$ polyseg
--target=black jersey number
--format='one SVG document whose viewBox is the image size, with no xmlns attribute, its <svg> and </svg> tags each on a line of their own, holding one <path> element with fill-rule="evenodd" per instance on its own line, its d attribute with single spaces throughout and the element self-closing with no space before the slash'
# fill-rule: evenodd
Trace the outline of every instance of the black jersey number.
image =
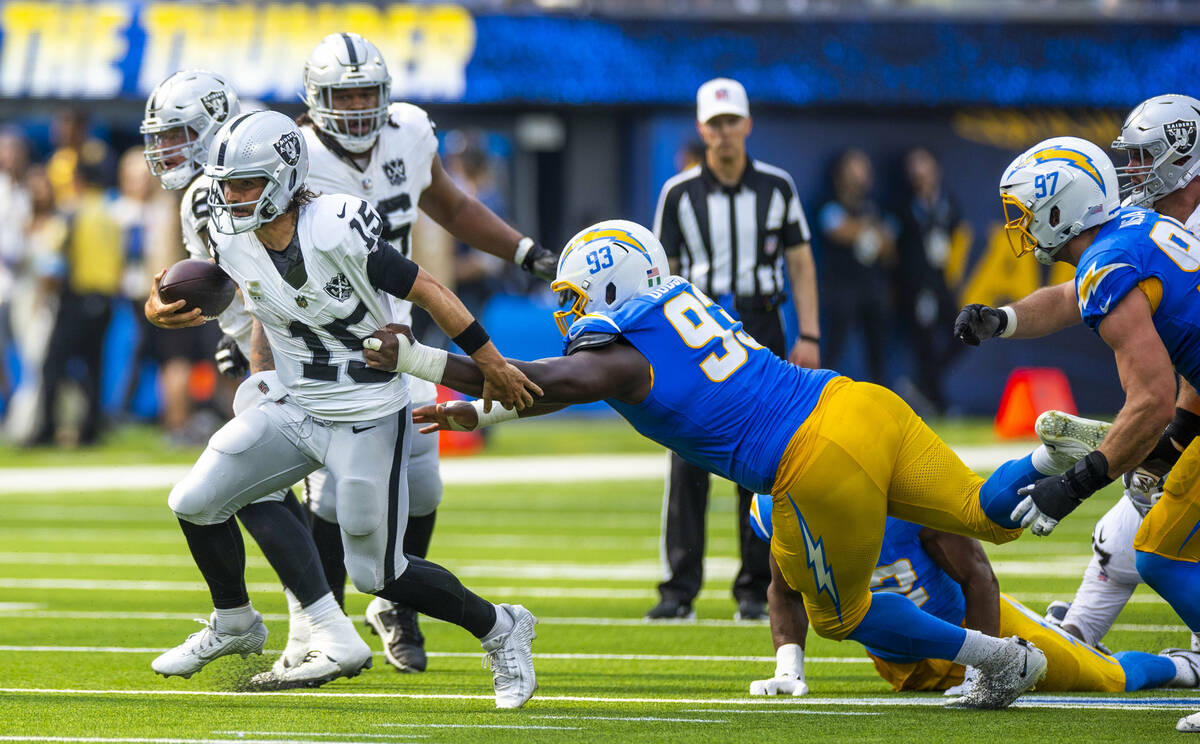
<svg viewBox="0 0 1200 744">
<path fill-rule="evenodd" d="M 381 237 L 397 247 L 403 256 L 410 257 L 410 241 L 411 221 L 401 225 L 394 225 L 388 216 L 393 212 L 402 211 L 407 212 L 412 206 L 411 196 L 405 192 L 397 196 L 380 201 L 376 206 L 377 211 L 383 219 L 384 227 Z"/>
<path fill-rule="evenodd" d="M 301 338 L 312 355 L 312 360 L 302 364 L 302 376 L 309 379 L 332 382 L 339 378 L 339 366 L 330 364 L 331 354 L 313 328 L 298 321 L 292 321 L 289 325 L 289 333 L 294 338 Z M 360 302 L 352 313 L 345 318 L 334 320 L 320 327 L 329 334 L 348 350 L 354 351 L 361 350 L 364 337 L 358 337 L 349 327 L 362 321 L 367 311 L 365 305 Z M 347 360 L 347 377 L 357 383 L 385 383 L 394 377 L 394 373 L 369 367 L 363 362 L 356 360 Z"/>
</svg>

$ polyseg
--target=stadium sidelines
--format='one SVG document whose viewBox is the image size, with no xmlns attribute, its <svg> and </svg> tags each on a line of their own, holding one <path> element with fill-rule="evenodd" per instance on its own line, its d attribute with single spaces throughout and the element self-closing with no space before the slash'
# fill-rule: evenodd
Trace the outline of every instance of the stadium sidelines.
<svg viewBox="0 0 1200 744">
<path fill-rule="evenodd" d="M 630 453 L 626 454 L 557 456 L 445 458 L 441 461 L 441 476 L 446 485 L 468 485 L 662 479 L 666 471 L 666 460 L 663 454 Z M 26 493 L 44 491 L 88 491 L 158 489 L 169 488 L 182 479 L 189 469 L 189 465 L 122 465 L 110 466 L 0 468 L 0 494 Z M 1028 441 L 1007 444 L 960 446 L 954 449 L 968 466 L 977 471 L 984 472 L 993 470 L 1005 461 L 1027 454 L 1033 445 Z"/>
<path fill-rule="evenodd" d="M 737 706 L 748 708 L 762 708 L 764 713 L 781 706 L 811 706 L 864 707 L 887 706 L 912 707 L 940 707 L 946 703 L 943 695 L 898 695 L 882 697 L 857 697 L 835 698 L 795 697 L 670 698 L 558 695 L 537 695 L 533 701 L 608 704 L 639 704 Z M 0 688 L 0 694 L 52 696 L 173 697 L 216 697 L 220 698 L 291 697 L 367 699 L 460 700 L 494 701 L 494 695 L 457 693 L 338 692 L 305 690 L 248 692 L 197 690 L 79 689 L 69 688 L 7 688 Z M 1054 708 L 1124 710 L 1193 710 L 1200 706 L 1200 695 L 1189 697 L 1144 697 L 1027 695 L 1018 699 L 1011 708 Z"/>
</svg>

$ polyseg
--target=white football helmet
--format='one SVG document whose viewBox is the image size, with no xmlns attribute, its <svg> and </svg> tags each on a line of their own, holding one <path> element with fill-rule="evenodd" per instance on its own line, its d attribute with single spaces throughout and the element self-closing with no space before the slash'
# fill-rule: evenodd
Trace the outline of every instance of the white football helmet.
<svg viewBox="0 0 1200 744">
<path fill-rule="evenodd" d="M 186 187 L 203 168 L 213 136 L 222 124 L 239 113 L 240 107 L 237 93 L 223 78 L 210 72 L 199 70 L 187 70 L 174 73 L 157 85 L 147 101 L 140 131 L 144 136 L 144 154 L 152 174 L 159 178 L 164 189 L 173 190 Z"/>
<path fill-rule="evenodd" d="M 303 188 L 308 173 L 309 163 L 305 140 L 291 118 L 276 111 L 256 111 L 235 117 L 218 131 L 211 146 L 205 173 L 215 181 L 208 195 L 211 219 L 219 233 L 234 234 L 254 230 L 286 211 L 294 195 Z M 235 178 L 266 178 L 265 187 L 254 201 L 227 203 L 221 183 Z M 249 212 L 239 216 L 234 210 Z"/>
<path fill-rule="evenodd" d="M 1150 98 L 1133 109 L 1124 122 L 1120 136 L 1112 143 L 1112 149 L 1125 151 L 1129 157 L 1129 163 L 1116 169 L 1121 185 L 1121 196 L 1128 204 L 1148 207 L 1162 197 L 1189 184 L 1200 172 L 1200 148 L 1197 143 L 1200 126 L 1200 101 L 1189 96 L 1169 94 Z"/>
<path fill-rule="evenodd" d="M 551 284 L 551 290 L 558 294 L 560 309 L 553 314 L 560 331 L 564 336 L 575 319 L 591 313 L 615 310 L 628 300 L 647 293 L 664 281 L 670 274 L 666 253 L 651 231 L 640 225 L 626 220 L 607 220 L 585 228 L 568 241 L 559 259 L 556 279 Z"/>
<path fill-rule="evenodd" d="M 1011 246 L 1018 257 L 1032 251 L 1039 262 L 1050 265 L 1063 244 L 1086 229 L 1105 223 L 1120 210 L 1119 190 L 1115 170 L 1108 156 L 1094 143 L 1075 137 L 1055 137 L 1039 143 L 1015 159 L 1006 169 L 999 185 L 1006 220 L 1005 229 Z"/>
<path fill-rule="evenodd" d="M 314 125 L 349 152 L 362 154 L 373 146 L 380 131 L 387 121 L 391 79 L 381 52 L 369 41 L 356 33 L 336 33 L 325 37 L 309 55 L 303 71 L 304 99 Z M 333 90 L 374 87 L 378 94 L 376 107 L 358 110 L 333 108 Z"/>
</svg>

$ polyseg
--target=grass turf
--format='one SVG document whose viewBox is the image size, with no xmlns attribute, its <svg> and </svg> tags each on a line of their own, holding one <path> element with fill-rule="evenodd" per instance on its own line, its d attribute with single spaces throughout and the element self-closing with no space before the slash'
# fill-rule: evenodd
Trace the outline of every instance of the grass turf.
<svg viewBox="0 0 1200 744">
<path fill-rule="evenodd" d="M 994 737 L 1015 741 L 1110 740 L 1146 741 L 1173 737 L 1173 722 L 1187 710 L 1082 710 L 1077 708 L 1016 708 L 992 714 L 942 710 L 920 705 L 881 705 L 864 699 L 919 703 L 937 702 L 936 696 L 891 694 L 854 643 L 836 644 L 810 635 L 808 675 L 812 698 L 835 698 L 847 704 L 811 705 L 806 700 L 749 698 L 748 682 L 772 674 L 772 650 L 766 624 L 733 624 L 729 586 L 736 559 L 733 487 L 717 482 L 710 507 L 708 580 L 697 605 L 698 623 L 651 625 L 638 620 L 655 599 L 662 481 L 447 487 L 430 557 L 454 569 L 471 588 L 496 601 L 522 602 L 543 619 L 535 647 L 541 689 L 522 711 L 495 711 L 477 642 L 453 626 L 426 620 L 431 670 L 423 675 L 397 675 L 377 655 L 375 668 L 352 680 L 339 680 L 315 691 L 250 696 L 240 692 L 251 673 L 268 665 L 272 656 L 220 659 L 189 680 L 156 678 L 147 666 L 155 654 L 198 628 L 188 618 L 206 614 L 209 600 L 160 491 L 59 492 L 49 482 L 43 492 L 0 496 L 0 727 L 0 740 L 230 740 L 395 742 L 736 740 L 953 741 Z M 1090 527 L 1117 494 L 1113 488 L 1089 501 L 1047 539 L 1027 537 L 990 551 L 1003 589 L 1040 612 L 1051 598 L 1070 598 L 1087 557 Z M 489 446 L 491 454 L 598 451 L 654 451 L 616 422 L 565 420 L 501 428 Z M 1188 643 L 1177 616 L 1143 587 L 1106 640 L 1114 648 L 1152 651 Z M 2 466 L 186 461 L 191 452 L 174 459 L 155 457 L 151 432 L 134 431 L 81 459 L 48 450 L 32 463 L 21 452 L 0 452 Z M 270 568 L 250 541 L 248 575 L 256 607 L 268 615 L 268 650 L 280 650 L 286 637 L 283 601 Z M 986 442 L 986 428 L 958 425 L 952 441 Z M 1192 690 L 1131 695 L 1132 699 L 1191 698 Z M 350 591 L 347 610 L 358 619 L 368 598 Z"/>
</svg>

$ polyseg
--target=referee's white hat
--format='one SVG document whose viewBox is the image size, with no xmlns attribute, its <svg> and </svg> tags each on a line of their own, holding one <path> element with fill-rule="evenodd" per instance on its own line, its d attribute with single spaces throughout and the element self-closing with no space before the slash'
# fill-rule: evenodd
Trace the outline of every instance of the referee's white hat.
<svg viewBox="0 0 1200 744">
<path fill-rule="evenodd" d="M 742 117 L 749 117 L 748 97 L 744 88 L 738 81 L 727 78 L 715 78 L 701 85 L 697 93 L 697 121 L 706 122 L 718 115 L 730 114 Z"/>
</svg>

